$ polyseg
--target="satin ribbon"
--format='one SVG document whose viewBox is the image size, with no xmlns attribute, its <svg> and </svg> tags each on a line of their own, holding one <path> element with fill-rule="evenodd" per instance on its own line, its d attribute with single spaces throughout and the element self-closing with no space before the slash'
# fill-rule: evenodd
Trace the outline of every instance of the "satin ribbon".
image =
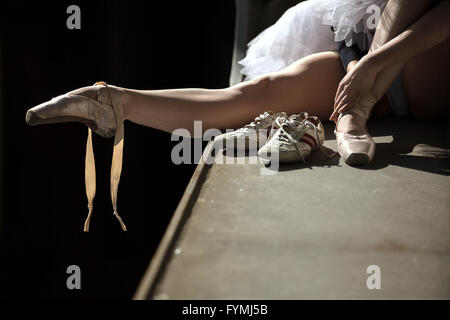
<svg viewBox="0 0 450 320">
<path fill-rule="evenodd" d="M 98 99 L 100 102 L 112 105 L 116 118 L 116 129 L 110 177 L 110 186 L 111 198 L 114 212 L 113 213 L 118 220 L 123 230 L 128 231 L 122 219 L 118 213 L 117 206 L 117 196 L 121 173 L 122 169 L 123 157 L 124 131 L 124 123 L 122 106 L 116 104 L 112 98 L 108 85 L 104 82 L 98 82 L 94 85 L 101 85 L 105 87 L 108 93 L 108 102 L 100 101 L 101 98 L 100 93 Z M 93 208 L 93 202 L 96 191 L 96 180 L 95 161 L 92 140 L 92 131 L 89 127 L 86 148 L 85 171 L 85 181 L 89 212 L 84 225 L 84 232 L 88 232 Z"/>
</svg>

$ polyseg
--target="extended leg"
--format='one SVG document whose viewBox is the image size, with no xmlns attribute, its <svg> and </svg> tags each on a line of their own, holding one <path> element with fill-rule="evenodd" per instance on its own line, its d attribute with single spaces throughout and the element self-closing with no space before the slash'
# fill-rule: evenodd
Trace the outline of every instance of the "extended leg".
<svg viewBox="0 0 450 320">
<path fill-rule="evenodd" d="M 225 89 L 212 90 L 208 89 L 141 90 L 123 89 L 124 115 L 126 119 L 139 124 L 170 132 L 178 128 L 184 128 L 192 130 L 194 120 L 203 120 L 203 128 L 236 128 L 248 122 L 256 116 L 266 110 L 279 111 L 285 111 L 290 114 L 305 111 L 318 116 L 322 119 L 327 119 L 332 110 L 332 102 L 339 82 L 344 75 L 337 52 L 323 52 L 303 58 L 281 71 L 261 76 L 250 81 L 241 83 Z"/>
<path fill-rule="evenodd" d="M 120 105 L 123 112 L 123 118 L 142 125 L 169 132 L 179 128 L 188 129 L 192 134 L 194 121 L 201 120 L 204 128 L 230 129 L 240 127 L 265 111 L 284 112 L 292 114 L 304 111 L 326 120 L 332 111 L 333 100 L 337 87 L 344 74 L 338 54 L 334 52 L 322 52 L 302 58 L 281 71 L 270 73 L 225 89 L 181 89 L 159 90 L 138 90 L 109 86 L 107 91 L 104 86 L 92 86 L 80 88 L 28 110 L 26 118 L 28 124 L 33 125 L 59 122 L 78 121 L 87 124 L 94 131 L 106 137 L 111 135 L 115 129 L 114 113 L 111 106 Z"/>
</svg>

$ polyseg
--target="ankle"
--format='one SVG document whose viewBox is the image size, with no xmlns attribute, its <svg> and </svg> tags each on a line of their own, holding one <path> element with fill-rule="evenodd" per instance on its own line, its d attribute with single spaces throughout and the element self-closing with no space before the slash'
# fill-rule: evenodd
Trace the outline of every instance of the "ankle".
<svg viewBox="0 0 450 320">
<path fill-rule="evenodd" d="M 367 133 L 366 127 L 366 123 L 364 119 L 356 113 L 349 112 L 342 115 L 336 126 L 336 131 L 358 135 Z"/>
<path fill-rule="evenodd" d="M 117 106 L 121 106 L 122 108 L 122 112 L 123 120 L 124 120 L 128 119 L 129 113 L 128 107 L 129 105 L 128 100 L 129 102 L 129 95 L 126 88 L 119 87 L 111 85 L 109 85 L 108 88 L 110 96 L 111 102 Z"/>
<path fill-rule="evenodd" d="M 126 120 L 130 119 L 131 113 L 131 106 L 130 102 L 131 98 L 130 92 L 127 89 L 123 88 L 117 88 L 118 90 L 118 97 L 121 104 L 122 105 L 123 115 L 124 120 Z"/>
<path fill-rule="evenodd" d="M 359 100 L 356 106 L 349 111 L 351 111 L 356 114 L 360 117 L 365 121 L 366 121 L 370 118 L 372 111 L 372 110 L 376 103 L 379 99 L 374 94 L 370 93 L 371 94 L 368 94 L 364 97 L 359 99 Z"/>
</svg>

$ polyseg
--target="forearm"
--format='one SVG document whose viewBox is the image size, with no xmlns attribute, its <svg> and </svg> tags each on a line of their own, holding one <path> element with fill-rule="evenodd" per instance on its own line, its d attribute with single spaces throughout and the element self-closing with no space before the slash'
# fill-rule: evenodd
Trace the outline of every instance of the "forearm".
<svg viewBox="0 0 450 320">
<path fill-rule="evenodd" d="M 404 64 L 413 57 L 429 49 L 450 37 L 450 1 L 445 1 L 440 3 L 428 12 L 403 32 L 376 50 L 368 54 L 363 58 L 375 66 L 379 70 L 387 68 L 394 65 Z"/>
<path fill-rule="evenodd" d="M 355 67 L 359 60 L 353 60 L 349 63 L 348 63 L 346 71 L 347 73 L 349 72 Z"/>
</svg>

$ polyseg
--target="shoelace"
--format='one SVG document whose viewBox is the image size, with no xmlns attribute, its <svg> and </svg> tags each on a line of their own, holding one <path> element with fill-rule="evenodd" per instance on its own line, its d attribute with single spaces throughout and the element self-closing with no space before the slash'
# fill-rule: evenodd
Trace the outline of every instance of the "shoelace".
<svg viewBox="0 0 450 320">
<path fill-rule="evenodd" d="M 334 157 L 337 153 L 323 146 L 323 144 L 318 134 L 317 126 L 308 119 L 308 115 L 306 113 L 305 119 L 301 122 L 293 118 L 277 117 L 274 123 L 276 127 L 280 130 L 279 139 L 284 142 L 289 143 L 293 145 L 300 156 L 303 163 L 307 163 L 303 155 L 299 149 L 297 145 L 297 141 L 283 128 L 291 126 L 295 126 L 300 128 L 300 136 L 298 140 L 302 138 L 308 128 L 309 127 L 313 129 L 316 139 L 319 145 L 319 148 L 324 155 L 328 158 Z M 279 121 L 282 120 L 282 122 Z"/>
<path fill-rule="evenodd" d="M 297 145 L 297 141 L 283 128 L 287 127 L 292 126 L 297 126 L 301 128 L 300 131 L 301 133 L 299 139 L 303 136 L 306 131 L 306 126 L 302 123 L 304 122 L 299 122 L 290 118 L 281 118 L 284 121 L 280 124 L 280 117 L 277 117 L 275 121 L 276 126 L 278 127 L 281 133 L 279 133 L 279 140 L 283 141 L 284 142 L 291 143 L 295 148 L 301 158 L 303 163 L 306 163 L 305 159 L 303 155 L 300 151 Z"/>
<path fill-rule="evenodd" d="M 108 93 L 108 99 L 113 107 L 116 118 L 116 129 L 110 177 L 110 189 L 113 208 L 114 212 L 113 213 L 118 220 L 123 230 L 127 232 L 127 229 L 117 210 L 117 195 L 121 172 L 122 168 L 124 136 L 123 112 L 122 107 L 115 104 L 112 98 L 107 84 L 103 82 L 98 82 L 93 85 L 104 85 Z M 93 202 L 96 191 L 96 180 L 95 161 L 92 140 L 92 130 L 88 127 L 88 133 L 86 149 L 85 174 L 86 196 L 87 194 L 89 212 L 84 225 L 84 232 L 88 232 L 91 217 L 93 209 Z"/>
</svg>

